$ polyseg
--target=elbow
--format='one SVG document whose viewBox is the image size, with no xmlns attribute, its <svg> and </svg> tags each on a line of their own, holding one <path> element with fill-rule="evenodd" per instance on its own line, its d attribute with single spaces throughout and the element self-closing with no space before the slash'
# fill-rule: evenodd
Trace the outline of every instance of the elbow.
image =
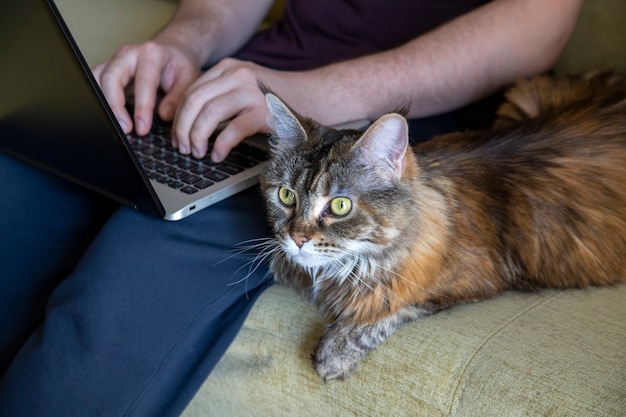
<svg viewBox="0 0 626 417">
<path fill-rule="evenodd" d="M 556 64 L 561 56 L 571 37 L 576 26 L 583 2 L 582 0 L 553 0 L 553 9 L 550 9 L 547 17 L 556 14 L 560 15 L 560 19 L 555 22 L 542 21 L 544 30 L 538 30 L 536 34 L 540 34 L 541 38 L 536 45 L 543 45 L 535 49 L 534 59 L 529 60 L 534 67 L 532 72 L 537 73 L 545 72 L 553 68 Z"/>
</svg>

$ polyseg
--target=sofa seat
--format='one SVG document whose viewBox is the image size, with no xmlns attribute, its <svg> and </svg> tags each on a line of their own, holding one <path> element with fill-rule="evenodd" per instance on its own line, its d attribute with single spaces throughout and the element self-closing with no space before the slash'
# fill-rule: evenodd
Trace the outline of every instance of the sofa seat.
<svg viewBox="0 0 626 417">
<path fill-rule="evenodd" d="M 236 339 L 183 415 L 187 417 L 214 416 L 500 416 L 622 416 L 626 414 L 626 286 L 532 293 L 511 292 L 481 303 L 458 306 L 404 326 L 362 362 L 354 375 L 344 381 L 323 382 L 311 366 L 310 354 L 321 334 L 323 324 L 314 307 L 290 289 L 276 284 L 261 296 Z"/>
</svg>

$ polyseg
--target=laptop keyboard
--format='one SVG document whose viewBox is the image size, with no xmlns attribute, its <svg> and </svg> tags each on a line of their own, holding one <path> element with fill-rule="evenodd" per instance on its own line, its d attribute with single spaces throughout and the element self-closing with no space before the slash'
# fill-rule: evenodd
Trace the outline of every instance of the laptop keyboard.
<svg viewBox="0 0 626 417">
<path fill-rule="evenodd" d="M 148 177 L 168 186 L 187 194 L 193 194 L 212 185 L 259 164 L 267 160 L 269 156 L 267 152 L 259 148 L 242 143 L 235 147 L 224 161 L 220 163 L 213 163 L 208 155 L 205 159 L 197 159 L 191 156 L 180 154 L 171 144 L 171 132 L 170 127 L 155 123 L 150 133 L 145 136 L 139 136 L 133 132 L 127 136 L 130 143 Z"/>
</svg>

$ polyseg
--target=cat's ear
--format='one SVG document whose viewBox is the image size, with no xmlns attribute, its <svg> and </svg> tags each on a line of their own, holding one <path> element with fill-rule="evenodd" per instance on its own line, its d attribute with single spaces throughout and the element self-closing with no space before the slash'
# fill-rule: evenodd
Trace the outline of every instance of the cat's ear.
<svg viewBox="0 0 626 417">
<path fill-rule="evenodd" d="M 376 175 L 393 183 L 397 182 L 400 178 L 403 172 L 405 164 L 406 153 L 409 141 L 408 130 L 408 125 L 404 117 L 395 113 L 391 113 L 383 116 L 376 120 L 364 133 L 354 146 L 354 153 L 360 164 L 374 168 Z"/>
<path fill-rule="evenodd" d="M 265 93 L 265 99 L 269 113 L 267 123 L 275 136 L 273 144 L 280 148 L 286 146 L 290 147 L 300 142 L 306 141 L 306 132 L 296 116 L 278 97 L 271 93 Z"/>
</svg>

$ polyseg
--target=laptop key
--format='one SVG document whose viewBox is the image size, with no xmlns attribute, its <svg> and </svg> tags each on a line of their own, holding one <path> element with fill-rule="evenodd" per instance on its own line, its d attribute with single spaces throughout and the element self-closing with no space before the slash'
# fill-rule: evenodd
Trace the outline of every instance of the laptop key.
<svg viewBox="0 0 626 417">
<path fill-rule="evenodd" d="M 158 166 L 154 168 L 154 170 L 161 174 L 168 175 L 175 170 L 174 168 L 164 164 L 159 164 Z"/>
<path fill-rule="evenodd" d="M 262 162 L 269 159 L 269 153 L 266 151 L 256 147 L 242 143 L 234 148 L 233 152 L 240 155 L 257 160 L 257 161 Z"/>
<path fill-rule="evenodd" d="M 226 174 L 219 171 L 214 170 L 204 174 L 205 177 L 213 181 L 217 182 L 222 181 L 229 177 L 230 176 Z"/>
<path fill-rule="evenodd" d="M 168 173 L 168 176 L 175 179 L 179 180 L 188 175 L 188 173 L 184 171 L 180 170 L 173 169 L 172 171 Z"/>
<path fill-rule="evenodd" d="M 202 180 L 194 184 L 194 188 L 195 187 L 199 189 L 204 189 L 212 185 L 214 185 L 214 182 L 207 179 L 202 179 Z"/>
<path fill-rule="evenodd" d="M 195 167 L 190 169 L 191 172 L 195 174 L 202 175 L 213 170 L 212 169 L 208 166 L 203 164 L 200 164 Z"/>
<path fill-rule="evenodd" d="M 191 186 L 185 186 L 180 189 L 180 191 L 190 195 L 195 193 L 199 191 L 199 190 Z"/>
<path fill-rule="evenodd" d="M 146 169 L 152 170 L 159 166 L 159 162 L 158 162 L 154 160 L 146 160 L 145 163 L 142 163 L 142 168 L 143 166 L 145 170 Z"/>
<path fill-rule="evenodd" d="M 185 183 L 193 185 L 193 184 L 198 182 L 202 180 L 202 177 L 194 175 L 188 175 L 180 179 Z"/>
<path fill-rule="evenodd" d="M 156 159 L 164 160 L 166 158 L 170 155 L 166 150 L 160 147 L 151 146 L 151 147 L 141 149 L 140 152 L 141 154 L 154 157 Z"/>
<path fill-rule="evenodd" d="M 238 166 L 231 164 L 227 162 L 223 162 L 225 163 L 218 164 L 217 169 L 228 174 L 233 175 L 237 174 L 243 171 L 244 169 Z"/>
<path fill-rule="evenodd" d="M 232 153 L 227 156 L 226 161 L 243 167 L 246 168 L 250 168 L 256 165 L 258 165 L 258 162 L 250 158 L 239 155 Z"/>
<path fill-rule="evenodd" d="M 164 184 L 176 189 L 179 189 L 185 186 L 186 184 L 176 179 L 172 178 L 167 178 Z"/>
<path fill-rule="evenodd" d="M 173 165 L 177 165 L 184 162 L 188 160 L 188 157 L 186 156 L 181 155 L 177 153 L 170 153 L 164 160 L 168 163 Z"/>
</svg>

